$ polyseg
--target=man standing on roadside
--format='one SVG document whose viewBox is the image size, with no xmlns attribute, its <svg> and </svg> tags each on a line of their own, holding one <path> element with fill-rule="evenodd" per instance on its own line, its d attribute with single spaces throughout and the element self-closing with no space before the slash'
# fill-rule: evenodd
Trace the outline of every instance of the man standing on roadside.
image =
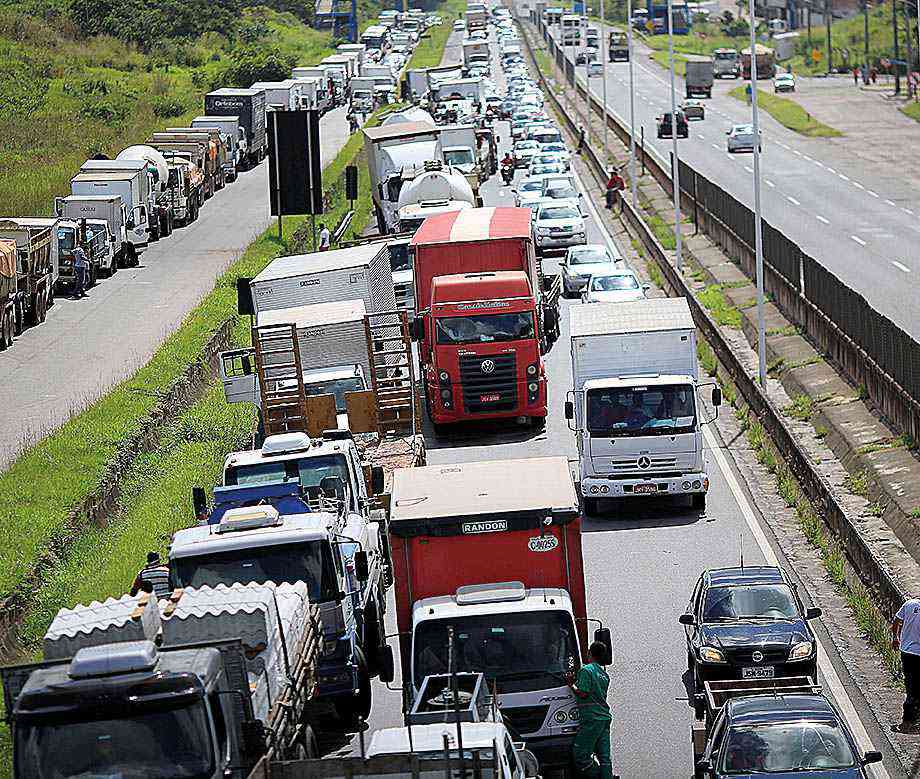
<svg viewBox="0 0 920 779">
<path fill-rule="evenodd" d="M 80 298 L 85 297 L 85 292 L 87 275 L 89 262 L 85 252 L 81 246 L 76 246 L 73 253 L 73 264 L 75 277 L 74 286 L 74 298 Z"/>
<path fill-rule="evenodd" d="M 131 587 L 130 595 L 134 596 L 142 592 L 154 593 L 157 599 L 168 598 L 170 593 L 169 580 L 169 567 L 162 562 L 159 553 L 153 551 L 148 553 L 146 565 L 139 571 Z"/>
<path fill-rule="evenodd" d="M 616 168 L 612 168 L 609 178 L 606 185 L 606 205 L 609 211 L 614 209 L 617 199 L 620 193 L 625 187 L 625 183 L 623 179 Z"/>
<path fill-rule="evenodd" d="M 331 234 L 324 223 L 320 225 L 319 240 L 319 251 L 326 251 L 330 249 L 331 245 Z"/>
<path fill-rule="evenodd" d="M 900 649 L 906 694 L 903 710 L 903 722 L 895 729 L 905 732 L 917 732 L 920 715 L 920 599 L 910 597 L 899 609 L 891 626 L 892 636 L 892 648 Z"/>
<path fill-rule="evenodd" d="M 582 666 L 575 679 L 569 674 L 569 683 L 578 700 L 579 708 L 579 726 L 573 746 L 573 760 L 579 776 L 585 777 L 593 774 L 595 754 L 600 765 L 599 779 L 613 779 L 610 737 L 611 714 L 607 699 L 610 679 L 603 666 L 607 663 L 607 648 L 602 642 L 593 642 L 589 649 L 590 662 Z"/>
</svg>

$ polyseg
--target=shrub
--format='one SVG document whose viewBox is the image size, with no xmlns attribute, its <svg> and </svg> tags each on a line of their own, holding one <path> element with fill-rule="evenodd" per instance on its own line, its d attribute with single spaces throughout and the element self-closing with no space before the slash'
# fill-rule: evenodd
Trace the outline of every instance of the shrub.
<svg viewBox="0 0 920 779">
<path fill-rule="evenodd" d="M 154 115 L 160 118 L 171 118 L 181 116 L 185 111 L 185 107 L 181 100 L 177 98 L 161 95 L 153 98 L 152 106 Z"/>
</svg>

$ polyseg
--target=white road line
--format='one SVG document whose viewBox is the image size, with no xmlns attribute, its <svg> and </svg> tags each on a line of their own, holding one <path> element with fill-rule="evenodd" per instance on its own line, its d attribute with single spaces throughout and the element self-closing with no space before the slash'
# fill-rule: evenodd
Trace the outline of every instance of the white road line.
<svg viewBox="0 0 920 779">
<path fill-rule="evenodd" d="M 891 206 L 895 206 L 896 205 L 895 202 L 889 199 L 885 199 L 885 203 Z"/>
<path fill-rule="evenodd" d="M 800 157 L 804 155 L 801 154 L 803 153 L 798 150 L 793 150 L 793 153 Z"/>
<path fill-rule="evenodd" d="M 805 154 L 802 154 L 804 160 L 812 162 L 813 161 L 814 161 L 809 155 Z"/>
<path fill-rule="evenodd" d="M 891 263 L 897 268 L 902 271 L 906 273 L 910 273 L 912 271 L 907 267 L 898 261 L 892 259 Z"/>
<path fill-rule="evenodd" d="M 829 220 L 820 215 L 816 215 L 816 218 L 820 221 L 825 224 L 830 224 Z"/>
<path fill-rule="evenodd" d="M 792 197 L 787 195 L 786 197 L 789 202 L 796 206 L 800 206 L 801 205 L 799 201 Z"/>
<path fill-rule="evenodd" d="M 812 160 L 812 162 L 816 165 L 821 168 L 825 168 L 824 164 L 817 160 Z"/>
<path fill-rule="evenodd" d="M 852 182 L 854 186 L 862 190 L 866 188 L 861 184 L 862 183 L 857 182 L 853 181 L 855 182 Z"/>
<path fill-rule="evenodd" d="M 724 476 L 728 486 L 740 509 L 746 523 L 768 566 L 779 567 L 779 561 L 768 540 L 751 506 L 713 432 L 709 426 L 703 426 L 703 432 L 711 453 Z M 818 649 L 818 665 L 825 685 L 830 691 L 846 721 L 850 726 L 862 753 L 872 748 L 871 740 L 844 686 L 827 654 L 820 639 L 817 643 Z M 873 772 L 878 779 L 890 779 L 890 775 L 882 763 L 866 767 L 868 771 Z"/>
<path fill-rule="evenodd" d="M 835 174 L 837 173 L 835 169 L 831 167 L 828 167 L 827 169 L 829 173 Z"/>
<path fill-rule="evenodd" d="M 901 210 L 905 213 L 912 215 L 914 214 L 914 211 L 910 209 L 901 206 Z"/>
<path fill-rule="evenodd" d="M 745 166 L 745 170 L 749 173 L 753 173 L 753 169 L 749 166 Z"/>
<path fill-rule="evenodd" d="M 875 198 L 879 198 L 879 195 L 875 192 L 871 190 L 866 190 L 869 195 Z"/>
<path fill-rule="evenodd" d="M 781 147 L 786 149 L 789 150 L 790 148 L 788 145 L 782 142 L 778 142 L 778 146 L 779 144 Z"/>
<path fill-rule="evenodd" d="M 839 176 L 838 177 L 845 181 L 850 181 L 849 177 L 841 173 L 837 175 Z"/>
<path fill-rule="evenodd" d="M 857 243 L 862 246 L 867 246 L 866 241 L 855 235 L 851 235 L 850 238 Z"/>
<path fill-rule="evenodd" d="M 776 187 L 775 183 L 767 179 L 764 179 L 764 183 L 766 183 L 769 187 L 774 188 Z"/>
<path fill-rule="evenodd" d="M 716 144 L 715 143 L 711 143 L 712 148 L 717 149 L 717 150 L 721 148 Z"/>
</svg>

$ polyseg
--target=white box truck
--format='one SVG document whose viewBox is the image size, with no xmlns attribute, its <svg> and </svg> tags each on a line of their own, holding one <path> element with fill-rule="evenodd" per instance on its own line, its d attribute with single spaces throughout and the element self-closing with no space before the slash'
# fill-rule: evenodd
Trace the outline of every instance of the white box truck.
<svg viewBox="0 0 920 779">
<path fill-rule="evenodd" d="M 94 171 L 78 173 L 71 181 L 71 194 L 77 196 L 117 195 L 121 200 L 125 208 L 125 232 L 126 253 L 128 264 L 136 264 L 137 258 L 147 247 L 149 240 L 149 226 L 146 194 L 148 186 L 146 170 L 133 171 Z"/>
<path fill-rule="evenodd" d="M 708 483 L 701 426 L 707 414 L 697 395 L 699 384 L 695 327 L 685 298 L 664 298 L 625 303 L 606 303 L 574 306 L 570 310 L 571 356 L 574 384 L 565 405 L 565 415 L 575 433 L 579 456 L 580 490 L 587 513 L 597 513 L 599 499 L 659 496 L 689 496 L 695 509 L 704 510 Z M 713 388 L 712 405 L 721 405 L 721 391 Z"/>
<path fill-rule="evenodd" d="M 257 315 L 267 311 L 327 302 L 361 299 L 368 313 L 395 312 L 396 304 L 387 242 L 381 241 L 349 248 L 277 258 L 250 282 L 253 306 Z"/>
<path fill-rule="evenodd" d="M 55 212 L 58 217 L 78 221 L 85 218 L 88 223 L 106 222 L 111 243 L 112 259 L 119 268 L 131 264 L 131 259 L 128 255 L 128 247 L 126 221 L 127 221 L 126 210 L 120 197 L 115 195 L 80 196 L 73 195 L 55 199 Z"/>
</svg>

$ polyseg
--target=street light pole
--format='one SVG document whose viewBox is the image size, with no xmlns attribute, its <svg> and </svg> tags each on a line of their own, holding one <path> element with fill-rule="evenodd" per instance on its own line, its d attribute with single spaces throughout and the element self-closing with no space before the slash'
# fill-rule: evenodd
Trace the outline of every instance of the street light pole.
<svg viewBox="0 0 920 779">
<path fill-rule="evenodd" d="M 637 199 L 636 151 L 635 134 L 635 90 L 634 83 L 632 15 L 632 0 L 628 0 L 627 36 L 629 82 L 630 120 L 630 158 L 629 163 L 630 167 L 631 199 L 633 208 L 638 210 Z"/>
<path fill-rule="evenodd" d="M 863 5 L 864 27 L 864 60 L 866 71 L 868 73 L 869 63 L 869 28 L 868 5 L 868 0 L 863 0 L 862 7 Z M 918 4 L 920 4 L 920 0 L 918 0 Z"/>
<path fill-rule="evenodd" d="M 671 112 L 672 154 L 672 181 L 674 212 L 675 254 L 675 264 L 678 271 L 682 271 L 682 243 L 678 152 L 677 135 L 677 116 L 675 82 L 675 67 L 673 37 L 673 0 L 668 0 L 667 8 L 668 20 Z"/>
<path fill-rule="evenodd" d="M 761 221 L 760 142 L 758 103 L 755 21 L 754 0 L 749 0 L 750 26 L 750 43 L 751 51 L 750 64 L 752 120 L 754 138 L 753 163 L 754 206 L 755 218 L 755 245 L 758 331 L 758 366 L 759 380 L 762 387 L 766 387 L 766 366 L 765 343 L 763 259 L 762 228 Z"/>
<path fill-rule="evenodd" d="M 900 82 L 899 65 L 896 63 L 899 58 L 898 24 L 896 6 L 896 0 L 892 0 L 892 13 L 893 35 L 893 45 L 894 55 L 892 64 L 894 68 L 895 82 L 895 94 L 900 94 Z"/>
<path fill-rule="evenodd" d="M 586 136 L 586 141 L 590 146 L 591 130 L 591 122 L 590 99 L 589 93 L 590 89 L 590 72 L 589 68 L 587 43 L 588 13 L 589 10 L 586 4 L 585 8 L 584 27 L 584 34 L 585 38 L 584 42 L 585 62 L 585 114 Z"/>
</svg>

